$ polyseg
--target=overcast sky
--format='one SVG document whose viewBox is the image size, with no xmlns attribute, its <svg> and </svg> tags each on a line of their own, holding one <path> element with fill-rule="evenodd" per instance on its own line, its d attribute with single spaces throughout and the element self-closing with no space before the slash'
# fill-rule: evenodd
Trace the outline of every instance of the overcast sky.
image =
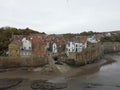
<svg viewBox="0 0 120 90">
<path fill-rule="evenodd" d="M 0 0 L 0 27 L 7 26 L 9 26 L 19 28 L 24 28 L 28 27 L 32 29 L 37 30 L 41 32 L 52 33 L 79 33 L 83 31 L 90 31 L 90 30 L 98 32 L 101 31 L 105 31 L 120 30 L 120 0 Z"/>
</svg>

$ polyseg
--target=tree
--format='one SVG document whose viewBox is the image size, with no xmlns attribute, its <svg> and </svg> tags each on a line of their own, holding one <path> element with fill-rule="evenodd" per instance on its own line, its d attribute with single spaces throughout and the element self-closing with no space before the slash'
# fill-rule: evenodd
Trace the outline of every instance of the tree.
<svg viewBox="0 0 120 90">
<path fill-rule="evenodd" d="M 8 46 L 10 43 L 11 42 L 10 39 L 12 36 L 14 34 L 18 35 L 23 34 L 24 35 L 34 33 L 39 33 L 39 32 L 32 30 L 28 28 L 24 29 L 19 29 L 12 27 L 4 27 L 0 28 L 0 55 L 4 55 L 3 54 L 6 50 L 7 52 Z"/>
</svg>

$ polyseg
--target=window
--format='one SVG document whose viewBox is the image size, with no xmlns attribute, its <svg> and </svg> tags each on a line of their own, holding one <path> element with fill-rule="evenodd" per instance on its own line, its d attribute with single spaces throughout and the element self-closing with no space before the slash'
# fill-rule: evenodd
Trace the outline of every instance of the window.
<svg viewBox="0 0 120 90">
<path fill-rule="evenodd" d="M 76 43 L 76 48 L 78 46 Z"/>
<path fill-rule="evenodd" d="M 31 50 L 31 47 L 29 47 L 29 50 Z"/>
<path fill-rule="evenodd" d="M 24 47 L 24 50 L 26 50 L 26 47 Z"/>
<path fill-rule="evenodd" d="M 68 43 L 68 46 L 70 46 L 70 43 Z"/>
<path fill-rule="evenodd" d="M 77 53 L 77 49 L 76 47 L 76 51 Z"/>
<path fill-rule="evenodd" d="M 70 49 L 69 50 L 70 52 Z"/>
</svg>

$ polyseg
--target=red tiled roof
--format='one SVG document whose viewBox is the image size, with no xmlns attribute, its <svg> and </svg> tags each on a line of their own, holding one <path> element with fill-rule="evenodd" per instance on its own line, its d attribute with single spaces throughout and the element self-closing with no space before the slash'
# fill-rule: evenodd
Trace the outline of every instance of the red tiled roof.
<svg viewBox="0 0 120 90">
<path fill-rule="evenodd" d="M 80 43 L 81 43 L 85 44 L 87 41 L 87 36 L 81 36 L 80 39 Z"/>
<path fill-rule="evenodd" d="M 22 42 L 19 40 L 15 40 L 11 43 L 13 44 L 20 45 L 22 45 Z"/>
<path fill-rule="evenodd" d="M 98 39 L 99 39 L 103 37 L 103 34 L 97 34 L 95 35 L 97 40 Z"/>
<path fill-rule="evenodd" d="M 35 55 L 46 55 L 46 52 L 42 51 L 36 51 L 32 53 Z"/>
</svg>

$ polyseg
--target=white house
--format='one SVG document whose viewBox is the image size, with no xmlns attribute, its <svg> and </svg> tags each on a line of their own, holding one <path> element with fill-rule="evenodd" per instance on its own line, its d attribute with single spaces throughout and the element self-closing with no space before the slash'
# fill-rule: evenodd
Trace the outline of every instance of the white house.
<svg viewBox="0 0 120 90">
<path fill-rule="evenodd" d="M 26 39 L 27 38 L 23 38 L 22 41 L 22 47 L 20 53 L 21 56 L 31 56 L 32 54 L 32 45 L 31 41 Z"/>
<path fill-rule="evenodd" d="M 57 49 L 57 45 L 58 44 L 54 43 L 52 45 L 52 53 L 56 54 L 58 50 Z"/>
<path fill-rule="evenodd" d="M 32 45 L 31 41 L 30 41 L 25 38 L 23 38 L 22 41 L 22 49 L 27 50 L 32 50 Z"/>
<path fill-rule="evenodd" d="M 87 37 L 87 41 L 93 43 L 97 43 L 98 42 L 95 36 L 89 36 L 91 37 Z"/>
<path fill-rule="evenodd" d="M 112 36 L 110 32 L 106 33 L 105 35 L 109 37 Z"/>
<path fill-rule="evenodd" d="M 83 48 L 83 47 L 82 43 L 70 42 L 69 41 L 66 45 L 66 53 L 68 56 L 70 52 L 81 52 Z"/>
<path fill-rule="evenodd" d="M 68 42 L 66 45 L 66 51 L 67 53 L 72 52 L 74 52 L 74 42 Z"/>
<path fill-rule="evenodd" d="M 81 52 L 83 47 L 82 43 L 74 43 L 74 48 L 75 46 L 74 51 L 77 52 Z"/>
</svg>

